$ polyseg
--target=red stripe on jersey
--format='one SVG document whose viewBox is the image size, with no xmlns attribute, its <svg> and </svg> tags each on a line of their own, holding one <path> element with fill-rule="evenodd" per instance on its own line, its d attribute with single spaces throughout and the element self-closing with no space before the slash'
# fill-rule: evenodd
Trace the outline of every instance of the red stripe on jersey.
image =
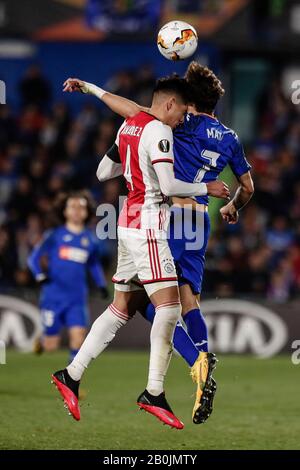
<svg viewBox="0 0 300 470">
<path fill-rule="evenodd" d="M 145 186 L 140 165 L 138 150 L 141 136 L 146 125 L 157 118 L 147 113 L 141 112 L 131 118 L 126 119 L 126 124 L 121 131 L 119 135 L 119 151 L 124 177 L 130 169 L 131 177 L 131 184 L 126 177 L 127 183 L 127 187 L 129 192 L 127 198 L 126 205 L 124 204 L 119 220 L 119 226 L 134 228 L 138 229 L 141 228 L 141 211 L 145 198 Z M 128 168 L 128 162 L 130 159 L 130 164 Z"/>
<path fill-rule="evenodd" d="M 174 163 L 172 159 L 156 159 L 158 160 L 154 160 L 153 159 L 152 164 L 160 163 L 158 162 L 163 162 L 172 163 L 172 164 Z"/>
</svg>

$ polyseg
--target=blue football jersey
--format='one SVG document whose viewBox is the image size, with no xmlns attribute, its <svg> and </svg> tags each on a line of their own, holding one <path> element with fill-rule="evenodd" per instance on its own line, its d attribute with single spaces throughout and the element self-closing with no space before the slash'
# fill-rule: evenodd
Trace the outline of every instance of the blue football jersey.
<svg viewBox="0 0 300 470">
<path fill-rule="evenodd" d="M 98 288 L 106 286 L 105 277 L 101 265 L 99 261 L 97 240 L 89 229 L 85 229 L 80 233 L 74 233 L 68 230 L 64 225 L 53 230 L 46 233 L 41 243 L 34 249 L 29 258 L 28 263 L 31 270 L 36 278 L 43 272 L 40 262 L 42 257 L 46 255 L 48 262 L 47 281 L 43 286 L 42 293 L 42 297 L 73 297 L 79 299 L 84 299 L 87 292 L 87 272 L 89 270 Z"/>
<path fill-rule="evenodd" d="M 246 159 L 243 148 L 235 132 L 222 124 L 219 120 L 206 114 L 195 115 L 191 114 L 186 114 L 183 124 L 177 127 L 174 132 L 174 154 L 175 158 L 174 167 L 175 177 L 183 181 L 191 183 L 196 182 L 208 182 L 215 181 L 228 163 L 234 174 L 238 177 L 247 172 L 251 167 Z M 194 198 L 199 203 L 208 204 L 208 196 L 199 196 Z"/>
</svg>

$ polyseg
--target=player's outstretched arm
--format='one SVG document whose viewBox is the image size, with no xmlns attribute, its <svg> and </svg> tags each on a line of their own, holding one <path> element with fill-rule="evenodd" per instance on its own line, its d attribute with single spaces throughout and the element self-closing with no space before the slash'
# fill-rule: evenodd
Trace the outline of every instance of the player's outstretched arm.
<svg viewBox="0 0 300 470">
<path fill-rule="evenodd" d="M 186 197 L 206 195 L 206 194 L 221 198 L 229 199 L 230 195 L 228 185 L 222 181 L 217 181 L 210 183 L 188 183 L 175 178 L 174 173 L 173 164 L 157 160 L 155 163 L 155 170 L 158 177 L 161 190 L 166 196 L 173 196 Z"/>
<path fill-rule="evenodd" d="M 132 101 L 128 99 L 111 93 L 106 91 L 99 87 L 91 83 L 86 82 L 77 78 L 68 78 L 64 83 L 63 92 L 71 92 L 78 91 L 82 93 L 90 94 L 95 96 L 102 101 L 115 113 L 120 115 L 125 118 L 131 117 L 135 115 L 140 111 L 144 111 L 148 112 L 149 108 L 143 107 Z"/>
<path fill-rule="evenodd" d="M 233 198 L 230 202 L 220 209 L 221 217 L 230 224 L 234 224 L 238 222 L 239 214 L 239 210 L 243 208 L 247 204 L 251 198 L 254 192 L 254 186 L 250 171 L 238 177 L 239 185 Z"/>
</svg>

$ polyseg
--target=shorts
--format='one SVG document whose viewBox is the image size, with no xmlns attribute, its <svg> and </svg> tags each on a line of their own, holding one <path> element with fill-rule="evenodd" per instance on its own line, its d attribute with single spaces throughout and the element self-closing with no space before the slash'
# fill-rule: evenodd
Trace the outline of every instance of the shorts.
<svg viewBox="0 0 300 470">
<path fill-rule="evenodd" d="M 179 286 L 189 284 L 194 294 L 201 293 L 205 262 L 205 256 L 210 230 L 210 220 L 207 212 L 201 212 L 189 209 L 185 209 L 174 207 L 171 210 L 170 224 L 168 232 L 168 239 L 171 252 L 174 259 L 178 277 Z"/>
<path fill-rule="evenodd" d="M 167 240 L 166 232 L 152 229 L 137 229 L 118 227 L 118 258 L 117 269 L 112 279 L 116 286 L 116 290 L 120 284 L 119 290 L 133 291 L 138 289 L 144 287 L 149 296 L 159 288 L 152 289 L 155 282 L 160 289 L 172 285 L 177 286 L 177 276 L 174 261 Z"/>
<path fill-rule="evenodd" d="M 48 300 L 44 298 L 40 306 L 42 318 L 43 335 L 49 336 L 58 335 L 63 327 L 71 328 L 76 326 L 86 328 L 89 323 L 89 316 L 87 307 L 85 303 L 81 303 L 77 300 L 67 301 L 54 301 L 53 298 Z"/>
</svg>

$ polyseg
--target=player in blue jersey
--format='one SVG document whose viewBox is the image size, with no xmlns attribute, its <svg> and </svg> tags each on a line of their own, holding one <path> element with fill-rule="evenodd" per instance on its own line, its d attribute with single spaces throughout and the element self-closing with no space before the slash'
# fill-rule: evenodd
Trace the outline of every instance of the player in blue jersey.
<svg viewBox="0 0 300 470">
<path fill-rule="evenodd" d="M 89 193 L 85 191 L 78 191 L 59 195 L 55 205 L 55 210 L 57 217 L 63 224 L 52 230 L 45 233 L 42 242 L 34 248 L 28 260 L 29 266 L 35 278 L 41 285 L 40 307 L 41 311 L 43 332 L 42 345 L 43 350 L 48 351 L 56 350 L 60 343 L 60 334 L 62 327 L 67 327 L 69 336 L 70 362 L 74 358 L 84 340 L 89 320 L 87 305 L 87 270 L 91 274 L 95 283 L 100 290 L 103 297 L 107 296 L 106 280 L 99 260 L 98 245 L 96 238 L 86 225 L 93 213 L 93 205 Z"/>
<path fill-rule="evenodd" d="M 243 149 L 235 132 L 225 126 L 216 118 L 214 111 L 218 101 L 224 93 L 221 82 L 212 71 L 193 61 L 188 67 L 186 78 L 191 87 L 193 104 L 189 107 L 183 123 L 174 132 L 174 170 L 176 178 L 188 182 L 214 182 L 226 165 L 230 166 L 238 181 L 239 186 L 232 200 L 221 209 L 221 214 L 224 220 L 231 224 L 238 222 L 239 211 L 249 200 L 253 193 L 253 184 L 250 172 L 250 166 L 245 157 Z M 208 212 L 208 196 L 192 198 L 172 197 L 173 205 L 171 218 L 169 243 L 176 265 L 178 274 L 183 318 L 187 331 L 178 323 L 174 335 L 174 347 L 184 358 L 190 366 L 192 376 L 197 385 L 196 399 L 193 411 L 193 422 L 197 424 L 205 421 L 211 413 L 216 385 L 212 375 L 216 360 L 215 355 L 208 352 L 207 326 L 200 310 L 200 298 L 206 250 L 210 227 Z M 95 95 L 104 102 L 113 110 L 125 117 L 132 116 L 141 110 L 148 111 L 135 103 L 107 92 L 96 86 L 77 79 L 69 79 L 67 83 L 68 91 L 77 90 Z M 153 321 L 155 310 L 150 303 L 143 313 L 148 320 Z"/>
</svg>

